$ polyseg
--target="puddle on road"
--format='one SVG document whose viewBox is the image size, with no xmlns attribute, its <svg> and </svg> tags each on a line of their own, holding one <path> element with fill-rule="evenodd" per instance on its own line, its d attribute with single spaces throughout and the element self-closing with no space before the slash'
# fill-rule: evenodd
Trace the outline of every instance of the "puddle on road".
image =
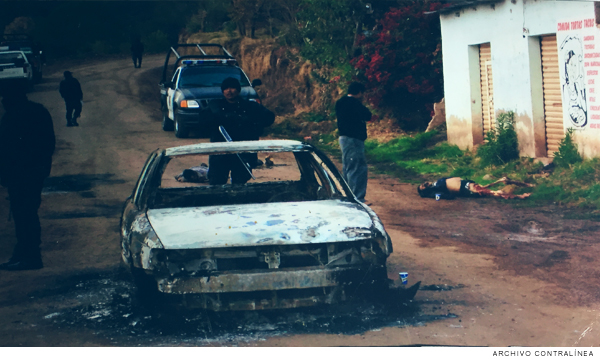
<svg viewBox="0 0 600 360">
<path fill-rule="evenodd" d="M 88 174 L 66 175 L 54 177 L 50 177 L 45 180 L 42 194 L 77 192 L 85 192 L 83 197 L 90 197 L 90 190 L 97 185 L 121 184 L 126 182 L 125 180 L 117 179 L 113 179 L 115 174 L 107 173 L 102 174 Z"/>
<path fill-rule="evenodd" d="M 83 210 L 68 211 L 58 212 L 50 212 L 42 216 L 47 219 L 64 219 L 87 218 L 94 218 L 99 217 L 114 218 L 118 217 L 121 213 L 123 204 L 120 202 L 115 204 L 94 204 L 90 206 Z"/>
<path fill-rule="evenodd" d="M 135 300 L 135 289 L 126 270 L 122 268 L 117 272 L 103 274 L 91 273 L 67 279 L 53 289 L 30 294 L 37 299 L 43 298 L 63 304 L 77 304 L 72 307 L 51 311 L 43 315 L 44 321 L 52 323 L 58 328 L 74 329 L 84 327 L 109 340 L 112 345 L 127 346 L 157 346 L 235 345 L 265 340 L 272 337 L 300 334 L 334 334 L 353 335 L 388 327 L 424 326 L 428 322 L 457 317 L 450 313 L 443 314 L 423 313 L 419 300 L 391 307 L 364 301 L 349 302 L 334 306 L 282 310 L 229 312 L 217 313 L 200 310 L 173 311 L 169 308 L 158 311 L 140 310 Z"/>
</svg>

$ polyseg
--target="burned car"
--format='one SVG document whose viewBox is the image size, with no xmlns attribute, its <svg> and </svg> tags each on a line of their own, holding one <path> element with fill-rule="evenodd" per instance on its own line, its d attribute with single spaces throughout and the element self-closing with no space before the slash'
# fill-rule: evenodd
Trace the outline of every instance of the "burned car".
<svg viewBox="0 0 600 360">
<path fill-rule="evenodd" d="M 222 143 L 203 143 L 156 150 L 149 156 L 131 196 L 125 203 L 121 221 L 122 259 L 131 269 L 138 289 L 148 297 L 177 298 L 188 307 L 198 307 L 215 311 L 289 308 L 340 302 L 356 294 L 368 292 L 374 287 L 388 285 L 386 261 L 392 250 L 392 243 L 379 218 L 370 208 L 356 199 L 332 162 L 321 152 L 310 144 L 287 140 L 266 140 Z M 210 185 L 205 182 L 182 182 L 179 174 L 202 163 L 209 164 L 208 156 L 233 153 L 257 155 L 268 159 L 267 164 L 252 169 L 255 179 L 245 184 Z"/>
</svg>

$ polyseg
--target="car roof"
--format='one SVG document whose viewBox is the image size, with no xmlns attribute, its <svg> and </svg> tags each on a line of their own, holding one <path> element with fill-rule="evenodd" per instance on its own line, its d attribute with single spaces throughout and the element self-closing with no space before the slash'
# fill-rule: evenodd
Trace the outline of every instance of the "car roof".
<svg viewBox="0 0 600 360">
<path fill-rule="evenodd" d="M 298 151 L 309 151 L 313 150 L 312 145 L 293 140 L 260 140 L 258 141 L 247 141 L 225 142 L 203 143 L 182 146 L 169 148 L 165 149 L 165 155 L 171 157 L 188 155 L 201 154 L 226 153 L 243 152 L 275 152 Z"/>
</svg>

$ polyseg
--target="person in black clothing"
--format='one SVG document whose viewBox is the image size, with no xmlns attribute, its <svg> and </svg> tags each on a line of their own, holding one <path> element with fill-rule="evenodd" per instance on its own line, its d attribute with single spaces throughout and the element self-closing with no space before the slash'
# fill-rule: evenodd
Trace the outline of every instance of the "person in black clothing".
<svg viewBox="0 0 600 360">
<path fill-rule="evenodd" d="M 212 100 L 207 107 L 200 112 L 200 116 L 210 130 L 210 142 L 224 142 L 225 140 L 219 130 L 219 126 L 223 126 L 234 141 L 258 140 L 264 128 L 274 123 L 275 114 L 257 102 L 246 100 L 240 97 L 241 86 L 238 79 L 229 77 L 223 81 L 221 87 L 224 98 Z M 209 155 L 209 165 L 208 178 L 211 185 L 226 184 L 230 173 L 233 184 L 245 184 L 251 177 L 235 153 L 225 155 Z M 256 163 L 256 154 L 239 154 L 244 161 L 252 166 Z"/>
<path fill-rule="evenodd" d="M 4 84 L 0 89 L 0 94 L 5 113 L 0 122 L 0 184 L 8 189 L 10 208 L 15 224 L 17 243 L 9 261 L 0 265 L 1 270 L 22 270 L 39 269 L 43 267 L 40 249 L 41 237 L 41 228 L 38 214 L 38 210 L 41 203 L 41 193 L 44 181 L 50 174 L 52 158 L 55 148 L 55 138 L 52 119 L 49 113 L 42 105 L 29 101 L 26 96 L 26 88 L 20 84 Z"/>
<path fill-rule="evenodd" d="M 368 169 L 366 159 L 364 152 L 364 142 L 367 137 L 366 122 L 371 120 L 371 113 L 361 102 L 366 87 L 360 83 L 352 82 L 348 89 L 348 95 L 343 97 L 337 101 L 335 107 L 339 133 L 339 141 L 342 152 L 343 170 L 343 176 L 348 183 L 353 193 L 359 201 L 365 202 L 368 176 Z"/>
<path fill-rule="evenodd" d="M 64 80 L 61 81 L 59 91 L 65 102 L 66 108 L 67 127 L 75 126 L 79 126 L 77 119 L 81 115 L 82 107 L 82 100 L 83 96 L 80 84 L 77 79 L 73 77 L 71 71 L 64 71 Z"/>
<path fill-rule="evenodd" d="M 144 50 L 144 46 L 142 42 L 141 42 L 139 38 L 136 38 L 132 43 L 131 47 L 131 51 L 133 63 L 135 68 L 141 68 L 142 61 L 142 57 Z"/>
</svg>

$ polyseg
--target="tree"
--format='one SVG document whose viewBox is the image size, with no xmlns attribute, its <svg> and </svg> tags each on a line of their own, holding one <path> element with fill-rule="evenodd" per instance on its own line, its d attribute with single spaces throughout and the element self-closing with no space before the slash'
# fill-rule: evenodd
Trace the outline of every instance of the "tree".
<svg viewBox="0 0 600 360">
<path fill-rule="evenodd" d="M 443 98 L 443 86 L 441 44 L 441 35 L 438 14 L 424 14 L 438 9 L 443 6 L 440 2 L 420 1 L 407 3 L 403 7 L 392 8 L 378 21 L 374 31 L 359 36 L 357 42 L 363 53 L 352 60 L 353 66 L 361 71 L 361 76 L 370 90 L 369 100 L 375 106 L 386 105 L 391 107 L 401 127 L 408 130 L 423 128 L 432 115 L 433 104 Z"/>
<path fill-rule="evenodd" d="M 365 5 L 362 0 L 301 0 L 300 10 L 297 14 L 302 38 L 304 42 L 302 56 L 326 65 L 336 65 L 348 61 L 353 47 L 356 29 L 364 14 Z"/>
</svg>

